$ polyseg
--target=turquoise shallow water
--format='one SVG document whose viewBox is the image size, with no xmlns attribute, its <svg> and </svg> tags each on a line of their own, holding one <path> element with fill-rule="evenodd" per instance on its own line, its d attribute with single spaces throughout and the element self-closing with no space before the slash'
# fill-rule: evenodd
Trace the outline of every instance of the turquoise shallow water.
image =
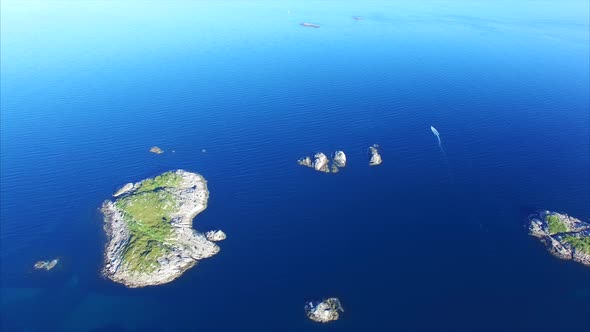
<svg viewBox="0 0 590 332">
<path fill-rule="evenodd" d="M 590 328 L 590 271 L 585 267 L 555 259 L 527 234 L 522 224 L 529 213 L 540 208 L 565 212 L 586 221 L 590 218 L 589 5 L 585 1 L 547 2 L 430 1 L 413 4 L 381 1 L 359 2 L 312 1 L 292 2 L 250 1 L 6 1 L 1 3 L 0 240 L 2 331 L 212 331 L 306 331 L 320 330 L 362 331 L 583 331 Z M 103 279 L 99 276 L 104 238 L 98 207 L 119 185 L 178 168 L 199 172 L 207 178 L 211 196 L 208 208 L 195 219 L 198 230 L 223 229 L 228 235 L 218 255 L 199 264 L 176 281 L 160 287 L 130 290 Z M 307 299 L 338 296 L 346 310 L 340 321 L 325 327 L 311 323 L 303 313 Z M 343 148 L 350 164 L 337 175 L 324 175 L 295 165 L 298 158 L 319 151 L 329 153 Z M 31 271 L 34 261 L 60 256 L 63 264 L 50 274 Z M 375 169 L 367 166 L 367 146 L 380 143 L 385 163 Z M 446 155 L 442 155 L 429 126 L 438 128 Z M 146 152 L 154 144 L 168 151 L 159 157 Z M 322 25 L 320 29 L 302 28 L 303 20 Z"/>
</svg>

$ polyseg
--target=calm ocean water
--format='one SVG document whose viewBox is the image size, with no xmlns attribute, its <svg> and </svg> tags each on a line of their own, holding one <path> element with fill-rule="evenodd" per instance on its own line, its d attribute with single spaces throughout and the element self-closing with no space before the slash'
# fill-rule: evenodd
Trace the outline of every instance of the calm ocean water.
<svg viewBox="0 0 590 332">
<path fill-rule="evenodd" d="M 8 331 L 590 331 L 590 268 L 556 259 L 526 233 L 523 223 L 528 213 L 540 208 L 565 212 L 583 220 L 590 219 L 589 1 L 426 1 L 416 4 L 381 1 L 3 1 L 1 5 L 1 234 L 1 330 Z M 201 263 L 171 284 L 132 290 L 99 277 L 105 239 L 98 207 L 119 185 L 178 168 L 199 172 L 208 179 L 211 196 L 208 208 L 194 221 L 197 230 L 223 229 L 228 235 L 218 255 Z M 327 325 L 314 324 L 304 316 L 305 300 L 337 295 L 346 310 L 340 321 Z M 343 148 L 350 164 L 337 175 L 321 174 L 296 165 L 297 158 L 319 151 L 330 153 Z M 62 265 L 48 273 L 31 271 L 35 260 L 61 257 Z M 366 149 L 373 143 L 381 144 L 384 164 L 370 169 Z M 429 126 L 439 129 L 446 155 L 440 151 Z M 168 151 L 159 157 L 146 151 L 154 144 Z M 323 25 L 320 29 L 302 28 L 303 20 Z"/>
</svg>

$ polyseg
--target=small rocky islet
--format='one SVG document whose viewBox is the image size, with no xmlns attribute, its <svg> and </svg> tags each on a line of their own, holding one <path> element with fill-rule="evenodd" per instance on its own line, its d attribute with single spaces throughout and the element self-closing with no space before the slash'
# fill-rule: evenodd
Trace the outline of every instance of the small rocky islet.
<svg viewBox="0 0 590 332">
<path fill-rule="evenodd" d="M 157 146 L 154 146 L 150 148 L 149 152 L 156 154 L 163 154 L 164 152 L 164 150 L 163 150 Z"/>
<path fill-rule="evenodd" d="M 219 252 L 219 248 L 213 241 L 225 240 L 226 234 L 219 230 L 210 232 L 205 235 L 197 232 L 192 227 L 193 218 L 206 209 L 209 195 L 206 181 L 200 174 L 180 170 L 166 172 L 158 176 L 135 183 L 128 183 L 114 194 L 115 201 L 106 200 L 100 209 L 104 217 L 104 226 L 107 236 L 107 243 L 105 247 L 103 276 L 132 288 L 163 284 L 174 280 L 201 260 L 212 256 Z"/>
<path fill-rule="evenodd" d="M 312 301 L 308 302 L 305 306 L 305 310 L 306 314 L 310 320 L 320 323 L 327 323 L 332 321 L 339 320 L 340 312 L 344 312 L 340 300 L 334 297 L 318 301 Z"/>
<path fill-rule="evenodd" d="M 529 216 L 528 223 L 529 234 L 539 239 L 546 247 L 551 254 L 561 259 L 567 260 L 571 260 L 590 267 L 590 224 L 565 214 L 558 213 L 544 210 Z"/>
<path fill-rule="evenodd" d="M 380 152 L 379 153 L 380 148 L 378 144 L 373 144 L 373 145 L 369 147 L 370 158 L 369 165 L 372 166 L 376 166 L 381 164 L 382 162 L 382 158 Z"/>
</svg>

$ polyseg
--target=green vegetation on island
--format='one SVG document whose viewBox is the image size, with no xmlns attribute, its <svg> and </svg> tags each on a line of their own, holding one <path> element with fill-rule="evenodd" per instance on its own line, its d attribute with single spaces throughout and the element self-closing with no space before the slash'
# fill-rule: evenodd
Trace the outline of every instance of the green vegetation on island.
<svg viewBox="0 0 590 332">
<path fill-rule="evenodd" d="M 168 171 L 156 177 L 142 181 L 132 195 L 125 196 L 115 201 L 115 206 L 120 210 L 127 225 L 130 235 L 130 239 L 123 256 L 123 262 L 129 266 L 130 270 L 152 272 L 159 266 L 157 259 L 163 256 L 170 251 L 168 243 L 172 234 L 171 215 L 177 210 L 175 197 L 165 189 L 170 188 L 176 188 L 181 185 L 183 177 L 175 172 Z"/>
<path fill-rule="evenodd" d="M 141 192 L 152 191 L 156 189 L 169 187 L 174 188 L 178 187 L 181 183 L 183 177 L 175 172 L 168 171 L 152 179 L 147 179 L 141 182 L 139 187 L 136 191 L 136 194 Z"/>
<path fill-rule="evenodd" d="M 564 236 L 564 241 L 572 245 L 575 249 L 580 251 L 586 254 L 590 255 L 590 237 L 582 237 L 570 236 L 566 236 L 565 238 Z"/>
<path fill-rule="evenodd" d="M 219 247 L 213 242 L 225 239 L 225 234 L 221 231 L 211 231 L 206 235 L 198 233 L 192 228 L 193 218 L 206 208 L 209 195 L 206 181 L 201 175 L 181 170 L 164 172 L 163 174 L 135 183 L 127 183 L 114 194 L 115 201 L 104 201 L 101 210 L 103 214 L 108 241 L 105 250 L 105 264 L 103 270 L 104 275 L 114 281 L 122 283 L 130 287 L 139 287 L 162 284 L 172 281 L 201 260 L 213 256 L 219 251 Z"/>
<path fill-rule="evenodd" d="M 171 194 L 163 190 L 159 191 L 152 191 L 160 187 L 155 187 L 150 191 L 142 190 L 143 186 L 138 189 L 137 194 L 125 197 L 116 201 L 115 206 L 121 211 L 126 222 L 130 233 L 130 239 L 123 257 L 123 262 L 130 265 L 131 270 L 143 270 L 149 272 L 153 271 L 158 265 L 157 259 L 170 250 L 165 243 L 171 234 L 172 228 L 170 222 L 172 213 L 174 212 L 176 203 Z"/>
<path fill-rule="evenodd" d="M 545 217 L 549 227 L 549 232 L 552 234 L 563 233 L 568 231 L 568 230 L 567 226 L 563 223 L 557 215 L 553 214 L 549 214 Z"/>
<path fill-rule="evenodd" d="M 590 267 L 590 224 L 565 214 L 543 210 L 529 216 L 529 234 L 539 239 L 546 247 L 551 254 L 561 259 L 575 261 Z"/>
</svg>

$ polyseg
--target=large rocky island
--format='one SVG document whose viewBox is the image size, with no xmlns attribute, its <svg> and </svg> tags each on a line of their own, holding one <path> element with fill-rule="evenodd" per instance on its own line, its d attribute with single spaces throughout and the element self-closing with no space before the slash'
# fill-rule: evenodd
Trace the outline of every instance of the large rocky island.
<svg viewBox="0 0 590 332">
<path fill-rule="evenodd" d="M 540 239 L 547 248 L 550 253 L 559 258 L 566 260 L 572 260 L 590 267 L 590 224 L 581 221 L 568 215 L 547 211 L 541 211 L 536 214 L 529 216 L 529 222 L 528 226 L 530 234 Z"/>
<path fill-rule="evenodd" d="M 207 207 L 209 194 L 206 181 L 201 175 L 181 170 L 166 172 L 154 178 L 147 179 L 137 183 L 128 183 L 116 192 L 114 201 L 104 201 L 101 210 L 103 214 L 108 241 L 105 248 L 103 273 L 107 278 L 130 287 L 141 287 L 166 283 L 173 280 L 195 265 L 198 261 L 212 256 L 219 252 L 219 247 L 210 240 L 224 239 L 226 235 L 219 231 L 214 232 L 214 236 L 206 236 L 195 231 L 192 227 L 193 218 Z"/>
</svg>

